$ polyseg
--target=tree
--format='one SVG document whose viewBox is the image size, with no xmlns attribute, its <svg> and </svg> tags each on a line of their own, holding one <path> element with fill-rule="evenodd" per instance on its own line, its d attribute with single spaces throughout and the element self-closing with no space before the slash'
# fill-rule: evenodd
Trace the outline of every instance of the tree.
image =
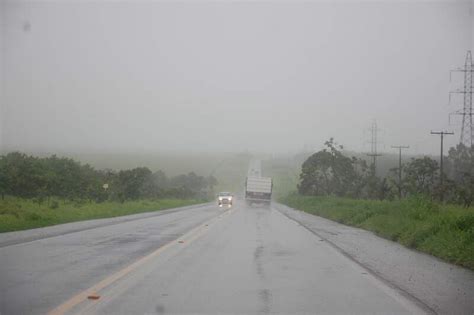
<svg viewBox="0 0 474 315">
<path fill-rule="evenodd" d="M 194 197 L 198 196 L 201 197 L 206 194 L 206 187 L 208 187 L 208 183 L 204 177 L 196 175 L 194 172 L 189 172 L 191 173 L 176 176 L 170 179 L 170 187 L 172 192 L 175 197 L 186 198 Z"/>
<path fill-rule="evenodd" d="M 122 202 L 129 199 L 136 200 L 140 198 L 143 192 L 143 187 L 146 182 L 151 178 L 152 172 L 148 168 L 144 167 L 141 167 L 130 170 L 123 170 L 119 172 L 114 184 L 117 198 Z"/>
<path fill-rule="evenodd" d="M 470 147 L 470 148 L 461 143 L 454 147 L 450 148 L 448 155 L 448 162 L 450 169 L 450 174 L 455 186 L 455 201 L 462 203 L 464 206 L 469 207 L 474 199 L 474 146 Z"/>
<path fill-rule="evenodd" d="M 3 201 L 5 197 L 6 192 L 7 194 L 7 189 L 9 186 L 9 184 L 7 180 L 7 173 L 5 157 L 4 156 L 0 156 L 0 194 Z"/>
<path fill-rule="evenodd" d="M 146 167 L 140 167 L 129 170 L 124 170 L 117 172 L 110 170 L 103 170 L 99 171 L 87 164 L 83 164 L 68 158 L 61 158 L 54 155 L 43 158 L 34 157 L 18 152 L 13 152 L 0 157 L 0 198 L 9 195 L 25 198 L 34 198 L 40 205 L 46 198 L 49 202 L 51 196 L 59 197 L 65 200 L 86 200 L 99 202 L 110 198 L 122 201 L 143 198 L 155 198 L 170 196 L 181 198 L 204 197 L 217 182 L 213 176 L 205 178 L 192 172 L 169 179 L 164 172 L 160 171 L 153 173 Z M 105 190 L 103 184 L 108 184 Z"/>
<path fill-rule="evenodd" d="M 298 188 L 299 193 L 306 195 L 331 195 L 344 196 L 354 190 L 358 175 L 354 166 L 357 160 L 349 158 L 343 155 L 341 151 L 343 147 L 335 143 L 333 138 L 325 142 L 326 148 L 312 155 L 303 163 Z"/>
<path fill-rule="evenodd" d="M 298 190 L 300 194 L 307 195 L 327 195 L 331 193 L 331 189 L 330 178 L 331 178 L 330 161 L 331 157 L 329 152 L 322 150 L 310 156 L 302 165 L 302 171 L 300 175 L 300 182 L 298 185 Z"/>
<path fill-rule="evenodd" d="M 387 177 L 387 184 L 389 188 L 389 198 L 394 198 L 396 195 L 402 198 L 405 196 L 406 192 L 404 188 L 404 179 L 405 179 L 403 171 L 404 170 L 404 166 L 402 163 L 402 178 L 400 183 L 399 174 L 399 169 L 400 168 L 396 167 L 389 169 Z M 401 196 L 400 196 L 400 192 L 401 192 Z"/>
<path fill-rule="evenodd" d="M 13 195 L 24 198 L 31 198 L 37 196 L 40 192 L 42 184 L 41 170 L 38 159 L 19 152 L 13 152 L 6 155 L 2 158 L 2 162 L 4 170 L 2 175 L 3 179 L 4 192 Z"/>
<path fill-rule="evenodd" d="M 438 169 L 439 171 L 438 162 L 426 156 L 422 158 L 412 158 L 410 162 L 405 165 L 403 170 L 405 174 L 404 184 L 404 188 L 407 193 L 411 195 L 416 194 L 422 194 L 426 196 L 432 197 L 434 194 L 436 186 L 435 186 L 438 175 Z"/>
<path fill-rule="evenodd" d="M 88 199 L 90 203 L 92 200 L 97 201 L 101 201 L 105 199 L 105 192 L 102 186 L 103 186 L 104 182 L 101 177 L 99 173 L 89 165 L 87 164 L 82 166 L 81 167 L 81 174 L 78 180 L 80 183 L 80 189 L 79 194 L 82 199 Z"/>
</svg>

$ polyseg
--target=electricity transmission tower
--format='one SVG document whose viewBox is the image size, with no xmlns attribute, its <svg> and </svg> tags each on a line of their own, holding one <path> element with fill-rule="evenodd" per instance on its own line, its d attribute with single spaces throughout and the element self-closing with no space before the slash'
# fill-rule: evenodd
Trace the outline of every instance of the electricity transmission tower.
<svg viewBox="0 0 474 315">
<path fill-rule="evenodd" d="M 370 153 L 367 153 L 367 156 L 370 156 L 372 159 L 372 168 L 373 174 L 375 177 L 376 171 L 376 159 L 377 157 L 383 155 L 377 152 L 377 133 L 379 130 L 377 126 L 376 120 L 374 120 L 370 129 L 371 134 L 371 138 L 370 142 L 371 146 L 371 150 Z"/>
<path fill-rule="evenodd" d="M 451 115 L 462 115 L 462 124 L 460 138 L 460 142 L 469 148 L 474 144 L 474 137 L 472 101 L 473 85 L 473 81 L 472 79 L 474 70 L 474 66 L 472 60 L 471 51 L 468 51 L 466 57 L 464 68 L 460 68 L 450 71 L 453 72 L 464 72 L 464 88 L 460 90 L 451 91 L 449 98 L 451 102 L 451 94 L 455 93 L 464 95 L 463 108 L 450 114 Z"/>
<path fill-rule="evenodd" d="M 401 161 L 402 153 L 402 149 L 407 149 L 410 147 L 401 145 L 399 146 L 393 146 L 391 147 L 399 150 L 399 160 L 398 177 L 398 183 L 399 199 L 403 198 L 402 197 L 402 165 Z"/>
</svg>

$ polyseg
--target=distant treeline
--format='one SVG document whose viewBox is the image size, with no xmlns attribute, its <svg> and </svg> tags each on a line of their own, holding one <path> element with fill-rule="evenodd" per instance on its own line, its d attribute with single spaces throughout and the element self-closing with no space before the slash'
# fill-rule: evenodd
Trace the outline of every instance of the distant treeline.
<svg viewBox="0 0 474 315">
<path fill-rule="evenodd" d="M 427 156 L 411 159 L 401 165 L 401 183 L 399 179 L 399 167 L 391 168 L 385 177 L 377 176 L 373 165 L 369 165 L 366 160 L 354 157 L 349 157 L 343 154 L 343 147 L 335 143 L 332 138 L 324 144 L 327 148 L 313 154 L 304 161 L 298 187 L 299 193 L 305 195 L 330 195 L 344 197 L 374 199 L 393 199 L 399 197 L 403 198 L 417 195 L 421 195 L 436 200 L 470 206 L 474 199 L 474 147 L 469 148 L 461 144 L 451 148 L 445 161 L 443 177 L 441 181 L 438 161 Z"/>
<path fill-rule="evenodd" d="M 169 178 L 163 171 L 152 172 L 149 168 L 143 167 L 120 171 L 108 170 L 97 170 L 87 164 L 83 164 L 70 158 L 59 157 L 55 155 L 43 158 L 28 155 L 18 152 L 14 152 L 0 156 L 0 194 L 3 200 L 5 195 L 9 195 L 24 198 L 33 198 L 40 204 L 53 197 L 65 200 L 86 200 L 100 202 L 107 200 L 121 201 L 142 199 L 173 198 L 185 199 L 190 198 L 206 198 L 210 196 L 217 181 L 213 176 L 205 177 L 197 175 L 193 172 Z"/>
</svg>

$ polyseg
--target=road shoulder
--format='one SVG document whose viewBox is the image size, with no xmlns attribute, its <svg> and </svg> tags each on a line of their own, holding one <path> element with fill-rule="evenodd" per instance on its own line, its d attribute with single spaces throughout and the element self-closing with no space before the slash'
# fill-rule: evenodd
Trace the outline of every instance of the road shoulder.
<svg viewBox="0 0 474 315">
<path fill-rule="evenodd" d="M 281 204 L 275 203 L 275 208 L 330 243 L 349 257 L 367 269 L 389 284 L 410 295 L 437 313 L 442 314 L 474 314 L 474 272 L 442 261 L 438 258 L 409 249 L 397 243 L 379 237 L 368 231 L 348 226 L 297 210 L 291 208 Z"/>
</svg>

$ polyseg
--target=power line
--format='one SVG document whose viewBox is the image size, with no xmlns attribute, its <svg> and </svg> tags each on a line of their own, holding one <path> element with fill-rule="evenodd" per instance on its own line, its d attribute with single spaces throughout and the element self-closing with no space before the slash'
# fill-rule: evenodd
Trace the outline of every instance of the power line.
<svg viewBox="0 0 474 315">
<path fill-rule="evenodd" d="M 450 114 L 451 115 L 462 115 L 462 124 L 460 138 L 460 143 L 464 144 L 468 148 L 474 144 L 474 136 L 473 115 L 472 104 L 473 82 L 472 78 L 474 70 L 474 66 L 472 60 L 471 51 L 467 51 L 464 68 L 459 68 L 451 71 L 450 76 L 452 72 L 464 72 L 464 88 L 461 90 L 450 91 L 449 98 L 451 102 L 451 94 L 463 94 L 464 96 L 463 108 Z"/>
<path fill-rule="evenodd" d="M 398 184 L 399 196 L 400 200 L 402 197 L 402 184 L 401 186 L 402 180 L 402 166 L 401 159 L 402 149 L 407 149 L 410 147 L 408 146 L 398 145 L 400 146 L 391 146 L 391 147 L 399 150 L 399 165 L 398 174 L 399 180 Z"/>
<path fill-rule="evenodd" d="M 431 134 L 438 135 L 440 135 L 441 144 L 440 155 L 440 180 L 441 194 L 440 198 L 442 202 L 443 198 L 443 189 L 444 191 L 443 182 L 443 176 L 444 178 L 443 171 L 443 148 L 444 136 L 447 135 L 454 135 L 454 132 L 440 131 L 431 131 Z"/>
</svg>

